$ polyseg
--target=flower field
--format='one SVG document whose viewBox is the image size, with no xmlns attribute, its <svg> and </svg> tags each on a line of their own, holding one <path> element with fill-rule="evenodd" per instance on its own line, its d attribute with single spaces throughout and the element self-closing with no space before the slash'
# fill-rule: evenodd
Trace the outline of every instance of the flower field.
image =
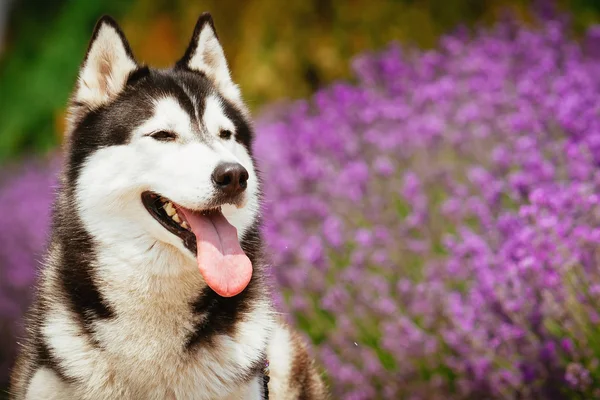
<svg viewBox="0 0 600 400">
<path fill-rule="evenodd" d="M 312 99 L 279 111 L 261 121 L 256 148 L 265 176 L 265 236 L 271 247 L 274 277 L 282 290 L 281 307 L 310 337 L 331 380 L 335 398 L 362 399 L 413 399 L 482 398 L 533 399 L 590 398 L 600 395 L 600 344 L 599 340 L 600 262 L 600 30 L 591 28 L 583 44 L 569 40 L 563 22 L 545 21 L 535 28 L 524 28 L 505 22 L 490 30 L 444 37 L 435 51 L 412 51 L 393 45 L 378 54 L 366 54 L 353 61 L 359 84 L 338 84 L 316 94 Z"/>
<path fill-rule="evenodd" d="M 264 203 L 263 218 L 277 305 L 289 321 L 303 330 L 326 373 L 335 399 L 586 399 L 600 397 L 600 32 L 592 26 L 582 40 L 571 39 L 566 21 L 546 19 L 528 27 L 507 20 L 487 29 L 444 36 L 434 50 L 418 50 L 394 44 L 378 53 L 362 54 L 353 61 L 356 83 L 336 83 L 304 101 L 269 107 L 258 116 L 255 154 L 263 174 Z M 11 210 L 0 214 L 0 337 L 14 337 L 30 295 L 29 290 L 43 251 L 57 165 L 37 162 L 1 175 L 0 203 Z M 5 373 L 17 345 L 0 347 L 0 375 Z"/>
</svg>

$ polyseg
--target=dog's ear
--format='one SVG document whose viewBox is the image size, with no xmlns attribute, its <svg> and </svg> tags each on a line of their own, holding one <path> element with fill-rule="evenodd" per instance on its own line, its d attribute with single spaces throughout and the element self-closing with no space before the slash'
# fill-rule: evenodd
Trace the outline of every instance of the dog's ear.
<svg viewBox="0 0 600 400">
<path fill-rule="evenodd" d="M 183 68 L 202 73 L 211 80 L 225 98 L 237 102 L 241 101 L 240 91 L 236 84 L 232 81 L 226 58 L 215 29 L 212 17 L 207 11 L 199 17 L 194 30 L 192 38 L 184 55 L 176 64 L 176 68 Z"/>
<path fill-rule="evenodd" d="M 104 16 L 97 22 L 84 61 L 80 70 L 77 85 L 72 99 L 74 106 L 80 105 L 90 108 L 94 108 L 104 104 L 115 98 L 123 89 L 130 74 L 137 69 L 138 65 L 134 59 L 130 46 L 118 24 L 109 16 Z"/>
</svg>

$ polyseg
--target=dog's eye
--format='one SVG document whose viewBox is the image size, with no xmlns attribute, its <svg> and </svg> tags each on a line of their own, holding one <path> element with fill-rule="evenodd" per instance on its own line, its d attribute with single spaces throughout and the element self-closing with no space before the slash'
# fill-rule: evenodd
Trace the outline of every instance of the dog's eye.
<svg viewBox="0 0 600 400">
<path fill-rule="evenodd" d="M 149 136 L 156 140 L 163 141 L 171 141 L 176 139 L 176 134 L 171 132 L 165 131 L 160 131 L 150 134 Z"/>
<path fill-rule="evenodd" d="M 230 130 L 221 130 L 219 134 L 220 138 L 225 139 L 229 139 L 231 137 L 232 133 Z"/>
</svg>

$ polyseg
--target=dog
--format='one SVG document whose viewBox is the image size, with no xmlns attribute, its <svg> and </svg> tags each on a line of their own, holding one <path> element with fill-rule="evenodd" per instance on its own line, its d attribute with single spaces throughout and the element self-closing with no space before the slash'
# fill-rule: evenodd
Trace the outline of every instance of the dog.
<svg viewBox="0 0 600 400">
<path fill-rule="evenodd" d="M 244 105 L 239 88 L 232 80 L 210 13 L 201 14 L 186 52 L 170 69 L 154 69 L 137 62 L 119 25 L 107 15 L 97 22 L 70 101 L 66 126 L 65 159 L 56 200 L 53 207 L 51 234 L 35 300 L 26 319 L 27 333 L 11 376 L 10 398 L 18 400 L 113 399 L 232 399 L 327 399 L 327 389 L 300 336 L 279 319 L 270 301 L 269 287 L 264 278 L 265 263 L 260 228 L 260 181 L 251 149 L 254 133 L 248 108 Z"/>
</svg>

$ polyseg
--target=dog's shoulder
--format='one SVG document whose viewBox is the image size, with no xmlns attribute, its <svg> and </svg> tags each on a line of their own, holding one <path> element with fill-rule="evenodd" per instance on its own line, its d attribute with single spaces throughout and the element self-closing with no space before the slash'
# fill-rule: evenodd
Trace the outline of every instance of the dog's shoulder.
<svg viewBox="0 0 600 400">
<path fill-rule="evenodd" d="M 270 375 L 269 391 L 273 399 L 282 400 L 323 400 L 328 399 L 327 390 L 322 377 L 307 349 L 304 339 L 294 330 L 282 321 L 278 321 L 272 335 L 267 352 Z"/>
<path fill-rule="evenodd" d="M 41 337 L 41 331 L 45 318 L 48 304 L 52 304 L 55 300 L 52 287 L 53 280 L 49 276 L 51 271 L 44 269 L 39 276 L 38 285 L 34 300 L 24 317 L 26 331 L 18 337 L 19 352 L 11 371 L 9 391 L 9 395 L 11 399 L 24 399 L 27 391 L 28 386 L 33 376 L 38 369 L 45 366 L 54 367 L 54 358 L 49 354 L 46 340 Z M 51 258 L 47 256 L 47 261 Z"/>
</svg>

